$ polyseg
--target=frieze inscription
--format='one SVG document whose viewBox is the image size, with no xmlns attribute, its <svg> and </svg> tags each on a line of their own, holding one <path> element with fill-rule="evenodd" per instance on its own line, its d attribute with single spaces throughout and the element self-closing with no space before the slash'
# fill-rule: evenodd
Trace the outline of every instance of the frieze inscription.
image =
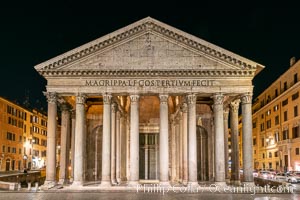
<svg viewBox="0 0 300 200">
<path fill-rule="evenodd" d="M 103 79 L 101 80 L 86 80 L 85 82 L 85 86 L 98 87 L 167 87 L 165 88 L 172 87 L 207 87 L 214 86 L 216 81 L 207 79 L 187 80 L 159 80 L 135 79 L 125 80 L 117 79 L 113 79 L 107 80 Z"/>
</svg>

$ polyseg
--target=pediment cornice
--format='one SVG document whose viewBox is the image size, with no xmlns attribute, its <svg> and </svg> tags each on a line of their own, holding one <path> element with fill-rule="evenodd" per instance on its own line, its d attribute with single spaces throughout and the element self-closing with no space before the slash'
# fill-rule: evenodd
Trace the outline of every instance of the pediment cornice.
<svg viewBox="0 0 300 200">
<path fill-rule="evenodd" d="M 104 72 L 78 71 L 68 72 L 64 71 L 60 72 L 58 71 L 64 66 L 74 63 L 102 50 L 118 44 L 123 43 L 133 38 L 148 32 L 154 32 L 172 40 L 177 41 L 186 46 L 211 57 L 234 66 L 238 67 L 241 71 L 246 70 L 255 70 L 257 72 L 264 68 L 264 66 L 233 53 L 196 37 L 186 33 L 168 25 L 158 21 L 150 17 L 148 17 L 141 20 L 107 35 L 79 47 L 47 61 L 35 66 L 35 68 L 41 75 L 59 74 L 94 73 L 102 73 Z M 207 73 L 199 71 L 200 74 Z"/>
<path fill-rule="evenodd" d="M 64 77 L 78 77 L 76 76 L 85 77 L 91 77 L 95 76 L 99 78 L 103 77 L 104 78 L 109 78 L 124 77 L 124 78 L 141 77 L 153 78 L 160 77 L 190 77 L 238 77 L 253 77 L 255 74 L 255 70 L 163 70 L 150 70 L 152 71 L 146 70 L 105 70 L 99 71 L 93 70 L 95 71 L 87 70 L 70 70 L 66 71 L 54 70 L 49 70 L 45 71 L 42 71 L 41 74 L 46 77 L 57 77 L 55 76 Z"/>
</svg>

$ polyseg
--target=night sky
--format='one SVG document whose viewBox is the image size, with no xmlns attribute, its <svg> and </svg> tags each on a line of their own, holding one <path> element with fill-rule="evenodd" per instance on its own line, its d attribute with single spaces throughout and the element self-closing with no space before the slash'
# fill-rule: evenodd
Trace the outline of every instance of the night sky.
<svg viewBox="0 0 300 200">
<path fill-rule="evenodd" d="M 300 57 L 300 37 L 299 30 L 300 15 L 296 5 L 292 4 L 287 5 L 277 4 L 273 0 L 272 4 L 252 3 L 251 5 L 241 1 L 241 5 L 231 4 L 226 1 L 220 5 L 215 1 L 205 2 L 199 2 L 201 6 L 185 1 L 178 3 L 174 0 L 167 6 L 152 1 L 141 1 L 134 4 L 129 1 L 121 1 L 121 4 L 116 1 L 74 1 L 68 0 L 54 1 L 23 1 L 7 3 L 1 3 L 0 10 L 0 34 L 1 38 L 0 55 L 1 74 L 0 83 L 0 95 L 11 100 L 22 104 L 27 96 L 33 106 L 38 99 L 42 105 L 46 105 L 46 100 L 42 93 L 45 89 L 46 81 L 35 71 L 34 66 L 56 56 L 148 16 L 156 19 L 244 57 L 259 63 L 266 67 L 254 80 L 254 96 L 258 95 L 283 73 L 289 66 L 289 59 L 295 55 L 297 61 Z"/>
</svg>

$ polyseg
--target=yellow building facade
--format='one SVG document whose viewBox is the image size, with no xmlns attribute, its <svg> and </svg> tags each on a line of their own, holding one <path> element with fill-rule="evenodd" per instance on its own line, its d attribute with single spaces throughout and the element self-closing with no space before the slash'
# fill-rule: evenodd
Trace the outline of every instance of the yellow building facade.
<svg viewBox="0 0 300 200">
<path fill-rule="evenodd" d="M 36 110 L 32 110 L 26 109 L 4 98 L 0 97 L 0 144 L 1 151 L 0 158 L 0 171 L 12 171 L 23 170 L 24 168 L 35 169 L 39 169 L 45 166 L 46 155 L 47 137 L 47 116 L 41 113 Z"/>
<path fill-rule="evenodd" d="M 284 73 L 263 92 L 255 99 L 252 107 L 253 133 L 253 149 L 254 169 L 273 169 L 279 171 L 300 171 L 300 132 L 299 128 L 300 124 L 299 106 L 300 100 L 299 96 L 300 86 L 300 61 L 296 61 L 293 57 L 290 62 L 290 68 Z"/>
</svg>

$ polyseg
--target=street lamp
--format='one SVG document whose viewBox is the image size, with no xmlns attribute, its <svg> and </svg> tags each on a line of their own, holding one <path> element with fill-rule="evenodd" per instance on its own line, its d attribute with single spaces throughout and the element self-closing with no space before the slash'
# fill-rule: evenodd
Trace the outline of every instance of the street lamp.
<svg viewBox="0 0 300 200">
<path fill-rule="evenodd" d="M 23 157 L 24 161 L 24 173 L 25 171 L 27 167 L 26 168 L 27 163 L 26 162 L 28 157 L 25 153 Z"/>
</svg>

